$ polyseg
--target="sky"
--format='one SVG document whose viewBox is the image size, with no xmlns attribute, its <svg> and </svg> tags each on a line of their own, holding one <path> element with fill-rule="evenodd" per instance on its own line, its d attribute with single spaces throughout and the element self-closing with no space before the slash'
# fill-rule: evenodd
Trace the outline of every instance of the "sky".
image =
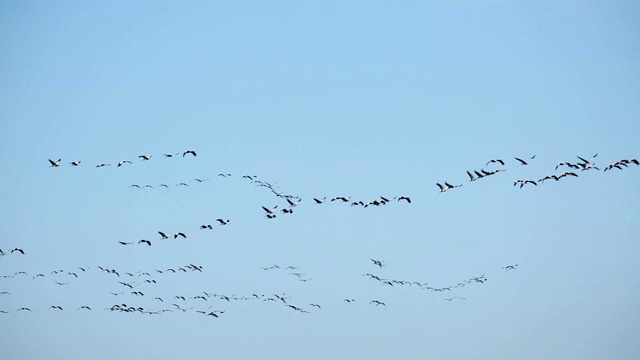
<svg viewBox="0 0 640 360">
<path fill-rule="evenodd" d="M 137 2 L 4 1 L 0 7 L 0 247 L 7 254 L 0 257 L 0 346 L 10 359 L 172 359 L 178 358 L 347 359 L 638 359 L 640 275 L 637 269 L 640 223 L 640 166 L 631 163 L 603 171 L 622 159 L 639 159 L 640 113 L 640 5 L 631 1 L 448 1 L 357 1 Z M 557 164 L 580 162 L 578 155 L 599 168 L 584 171 Z M 466 171 L 502 171 L 471 182 Z M 436 183 L 462 185 L 442 193 Z M 288 215 L 286 195 L 299 202 Z M 382 198 L 391 200 L 382 205 L 356 206 Z M 545 175 L 578 174 L 540 182 Z M 513 182 L 528 179 L 537 181 L 521 187 Z M 263 206 L 278 214 L 267 219 Z M 142 311 L 120 311 L 122 304 Z"/>
</svg>

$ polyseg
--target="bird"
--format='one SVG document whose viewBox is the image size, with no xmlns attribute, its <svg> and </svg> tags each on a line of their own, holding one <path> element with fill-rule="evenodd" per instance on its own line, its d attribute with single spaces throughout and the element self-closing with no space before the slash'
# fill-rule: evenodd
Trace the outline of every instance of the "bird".
<svg viewBox="0 0 640 360">
<path fill-rule="evenodd" d="M 142 239 L 137 243 L 141 244 L 139 243 L 145 243 L 149 246 L 151 246 L 151 241 L 149 240 Z"/>
<path fill-rule="evenodd" d="M 444 186 L 439 183 L 436 183 L 436 185 L 440 188 L 441 192 L 447 192 L 445 191 L 455 188 L 460 187 L 463 185 L 452 185 L 447 182 L 446 181 Z"/>
<path fill-rule="evenodd" d="M 377 307 L 378 306 L 381 305 L 385 306 L 387 305 L 383 302 L 377 300 L 373 300 L 369 303 L 372 304 L 370 303 L 375 303 Z"/>
<path fill-rule="evenodd" d="M 132 242 L 127 242 L 119 241 L 119 244 L 124 245 L 130 245 L 134 243 Z"/>
<path fill-rule="evenodd" d="M 169 238 L 164 232 L 160 231 L 157 232 L 161 235 L 162 239 L 167 239 Z"/>
<path fill-rule="evenodd" d="M 188 150 L 184 152 L 183 153 L 183 157 L 187 154 L 192 154 L 194 157 L 197 156 L 196 152 L 193 150 Z"/>
<path fill-rule="evenodd" d="M 593 160 L 597 157 L 598 153 L 597 153 L 590 158 L 592 159 L 587 160 L 579 156 L 575 156 L 579 159 L 585 164 L 589 164 L 594 165 Z"/>
<path fill-rule="evenodd" d="M 125 164 L 132 164 L 132 162 L 128 160 L 124 160 L 120 161 L 117 165 L 117 167 L 119 167 Z"/>
<path fill-rule="evenodd" d="M 531 162 L 530 161 L 526 161 L 520 158 L 516 157 L 514 157 L 515 159 L 521 163 L 521 165 L 530 165 Z M 537 156 L 535 155 L 531 157 L 530 160 L 532 160 Z"/>
<path fill-rule="evenodd" d="M 59 159 L 56 161 L 54 161 L 50 159 L 47 160 L 49 161 L 51 165 L 50 167 L 59 167 L 60 165 L 61 159 Z"/>
<path fill-rule="evenodd" d="M 559 176 L 559 178 L 570 176 L 577 177 L 579 176 L 576 173 L 572 172 L 566 172 Z"/>
<path fill-rule="evenodd" d="M 178 153 L 174 153 L 176 154 L 164 154 L 164 157 L 167 158 L 174 157 L 180 154 Z"/>
<path fill-rule="evenodd" d="M 514 182 L 514 186 L 517 186 L 515 185 L 520 184 L 520 188 L 522 188 L 525 184 L 529 183 L 534 185 L 537 186 L 537 182 L 533 180 L 525 179 L 519 179 Z"/>
<path fill-rule="evenodd" d="M 151 159 L 153 157 L 149 155 L 141 155 L 137 157 L 142 159 L 142 161 L 147 161 Z"/>
<path fill-rule="evenodd" d="M 175 186 L 187 186 L 188 188 L 189 185 L 183 182 L 180 183 Z"/>
<path fill-rule="evenodd" d="M 69 164 L 72 166 L 79 166 L 81 163 L 81 161 L 74 161 Z"/>
<path fill-rule="evenodd" d="M 381 267 L 383 267 L 385 264 L 381 261 L 373 259 L 369 259 L 373 262 L 374 265 Z"/>
<path fill-rule="evenodd" d="M 194 180 L 200 183 L 201 182 L 203 182 L 209 180 L 209 178 L 205 179 L 202 179 L 194 178 Z"/>
<path fill-rule="evenodd" d="M 349 202 L 351 198 L 351 197 L 338 196 L 331 199 L 332 202 L 336 200 L 342 200 L 344 202 Z"/>
<path fill-rule="evenodd" d="M 159 187 L 162 187 L 169 188 L 169 186 L 163 183 L 164 184 L 160 184 Z"/>
<path fill-rule="evenodd" d="M 578 165 L 573 164 L 569 162 L 560 162 L 557 166 L 556 164 L 555 170 L 556 170 L 561 166 L 569 166 L 571 168 L 579 169 Z"/>
<path fill-rule="evenodd" d="M 272 214 L 276 211 L 274 210 L 279 206 L 277 205 L 275 206 L 274 207 L 270 209 L 264 206 L 262 206 L 262 209 L 268 214 Z"/>
<path fill-rule="evenodd" d="M 133 184 L 128 187 L 135 187 L 139 189 L 142 188 L 140 186 L 136 184 Z"/>
<path fill-rule="evenodd" d="M 314 307 L 321 308 L 321 306 L 317 304 L 310 304 L 310 306 Z"/>
<path fill-rule="evenodd" d="M 67 282 L 62 283 L 64 282 L 59 282 L 55 281 L 57 282 L 53 282 L 61 286 L 66 285 L 70 284 Z"/>
<path fill-rule="evenodd" d="M 513 270 L 515 270 L 518 266 L 518 264 L 513 264 L 515 265 L 509 265 L 502 268 L 503 269 L 506 271 Z"/>
<path fill-rule="evenodd" d="M 291 207 L 295 207 L 299 205 L 300 201 L 296 202 L 294 202 L 287 198 L 286 200 L 290 205 Z"/>
<path fill-rule="evenodd" d="M 289 213 L 289 214 L 293 213 L 293 209 L 291 208 L 286 208 L 281 210 L 283 214 L 284 213 Z"/>
<path fill-rule="evenodd" d="M 55 309 L 63 310 L 61 306 L 54 305 L 49 307 L 51 310 L 52 308 Z"/>
<path fill-rule="evenodd" d="M 325 197 L 321 199 L 315 198 L 312 199 L 318 204 L 321 204 L 325 202 L 326 201 L 326 197 Z"/>
<path fill-rule="evenodd" d="M 96 167 L 104 167 L 111 166 L 111 164 L 103 163 L 99 163 L 101 164 L 96 165 Z"/>
<path fill-rule="evenodd" d="M 474 181 L 479 180 L 477 179 L 484 177 L 482 176 L 475 177 L 470 171 L 467 171 L 467 173 L 470 179 L 470 181 Z"/>
<path fill-rule="evenodd" d="M 83 309 L 92 310 L 89 306 L 84 305 L 82 306 L 77 309 L 78 310 Z"/>
<path fill-rule="evenodd" d="M 31 309 L 26 307 L 21 307 L 23 308 L 20 308 L 16 311 L 32 311 Z"/>
<path fill-rule="evenodd" d="M 485 166 L 489 165 L 491 163 L 498 163 L 502 165 L 503 166 L 505 165 L 504 161 L 500 159 L 492 159 L 487 162 Z"/>
<path fill-rule="evenodd" d="M 355 299 L 344 299 L 343 301 L 350 303 L 351 302 L 355 302 Z"/>
<path fill-rule="evenodd" d="M 213 229 L 212 225 L 208 224 L 204 225 L 202 225 L 201 224 L 200 229 Z"/>
<path fill-rule="evenodd" d="M 19 252 L 24 255 L 25 253 L 23 249 L 19 248 L 17 248 L 17 247 L 13 249 L 12 248 L 11 253 L 18 252 Z"/>
<path fill-rule="evenodd" d="M 230 221 L 231 220 L 216 219 L 216 222 L 217 220 L 220 224 L 220 226 L 225 225 L 227 225 Z"/>
<path fill-rule="evenodd" d="M 185 234 L 182 232 L 176 232 L 178 233 L 174 234 L 174 239 L 178 237 L 179 236 L 180 236 L 186 239 L 187 238 Z"/>
</svg>

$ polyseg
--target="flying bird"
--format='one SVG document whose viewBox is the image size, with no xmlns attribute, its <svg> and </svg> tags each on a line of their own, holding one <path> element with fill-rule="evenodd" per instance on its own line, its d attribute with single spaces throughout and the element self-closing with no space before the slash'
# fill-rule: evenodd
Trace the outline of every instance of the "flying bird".
<svg viewBox="0 0 640 360">
<path fill-rule="evenodd" d="M 132 162 L 128 160 L 124 160 L 120 161 L 117 165 L 117 167 L 119 167 L 125 164 L 132 164 Z"/>
<path fill-rule="evenodd" d="M 230 221 L 230 220 L 217 219 L 215 220 L 219 222 L 221 226 L 223 225 L 227 225 Z"/>
<path fill-rule="evenodd" d="M 157 232 L 161 235 L 162 239 L 167 239 L 169 238 L 164 232 L 160 231 Z"/>
<path fill-rule="evenodd" d="M 142 161 L 147 161 L 151 159 L 153 157 L 149 155 L 141 155 L 137 157 L 142 159 Z"/>
<path fill-rule="evenodd" d="M 521 163 L 521 165 L 530 165 L 531 161 L 530 160 L 532 160 L 537 156 L 536 155 L 532 156 L 529 160 L 529 161 L 526 161 L 520 158 L 514 157 L 515 159 Z"/>
<path fill-rule="evenodd" d="M 185 234 L 183 232 L 179 232 L 175 234 L 174 235 L 174 239 L 178 237 L 179 236 L 180 236 L 186 239 L 187 238 Z"/>
<path fill-rule="evenodd" d="M 142 239 L 137 243 L 141 244 L 139 243 L 145 243 L 149 246 L 151 246 L 151 241 L 149 240 Z"/>
<path fill-rule="evenodd" d="M 69 164 L 72 166 L 79 166 L 81 163 L 81 161 L 74 161 Z"/>
<path fill-rule="evenodd" d="M 50 167 L 59 167 L 60 165 L 61 159 L 59 159 L 56 161 L 54 161 L 50 159 L 47 160 L 49 161 L 51 165 Z"/>
<path fill-rule="evenodd" d="M 488 161 L 485 166 L 489 165 L 491 163 L 498 163 L 502 165 L 503 166 L 505 165 L 504 161 L 500 159 L 493 159 L 489 161 Z"/>
<path fill-rule="evenodd" d="M 446 181 L 444 186 L 439 183 L 436 183 L 436 185 L 440 188 L 441 192 L 445 192 L 449 190 L 455 188 L 463 186 L 461 185 L 463 184 L 458 185 L 454 185 L 450 184 L 447 182 Z"/>
<path fill-rule="evenodd" d="M 385 264 L 381 261 L 373 259 L 369 259 L 373 262 L 374 265 L 381 267 L 383 267 Z"/>
<path fill-rule="evenodd" d="M 11 253 L 18 252 L 19 252 L 24 255 L 25 253 L 23 249 L 19 248 L 17 248 L 17 247 L 13 249 L 12 248 Z"/>
<path fill-rule="evenodd" d="M 183 153 L 183 157 L 187 154 L 192 154 L 194 157 L 197 156 L 196 152 L 193 150 L 188 150 L 184 152 Z"/>
<path fill-rule="evenodd" d="M 321 199 L 315 198 L 312 199 L 318 204 L 321 204 L 326 201 L 326 197 L 325 197 Z"/>
</svg>

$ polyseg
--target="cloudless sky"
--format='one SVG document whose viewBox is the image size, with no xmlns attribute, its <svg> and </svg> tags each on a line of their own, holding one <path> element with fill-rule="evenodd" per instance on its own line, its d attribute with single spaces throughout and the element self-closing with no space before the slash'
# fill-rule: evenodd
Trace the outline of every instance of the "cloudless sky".
<svg viewBox="0 0 640 360">
<path fill-rule="evenodd" d="M 7 1 L 0 3 L 0 245 L 0 293 L 0 331 L 0 346 L 6 359 L 164 359 L 189 358 L 336 359 L 638 359 L 639 288 L 640 166 L 602 171 L 620 159 L 640 158 L 640 22 L 640 5 L 631 1 L 451 1 L 360 1 L 136 2 Z M 520 188 L 513 182 L 572 170 L 558 163 L 595 155 L 596 170 Z M 261 206 L 287 208 L 287 202 L 242 175 L 272 184 L 277 191 L 302 198 L 293 213 L 267 220 Z M 413 201 L 365 207 L 329 200 L 339 195 L 366 202 L 405 195 Z M 470 183 L 465 171 L 482 169 L 507 171 Z M 174 310 L 155 315 L 107 310 L 122 303 L 150 311 Z M 363 275 L 369 273 L 385 278 L 429 285 L 386 285 Z M 261 270 L 272 265 L 297 267 L 306 282 L 284 269 Z M 161 240 L 158 231 L 187 234 L 187 238 Z M 276 294 L 309 313 L 298 312 L 273 299 Z M 464 185 L 440 194 L 437 182 Z M 203 271 L 165 271 L 193 264 Z M 223 311 L 218 319 L 195 311 Z M 528 159 L 536 155 L 530 165 L 522 166 L 513 157 Z M 505 167 L 486 163 L 489 159 L 504 159 Z M 120 276 L 99 270 L 98 266 L 119 271 Z M 51 168 L 48 159 L 60 160 L 62 166 Z M 465 281 L 483 275 L 486 282 Z M 152 240 L 152 246 L 137 243 L 141 239 Z M 199 156 L 182 156 L 190 148 Z M 155 186 L 137 190 L 132 184 Z M 25 256 L 9 250 L 22 247 Z M 118 281 L 136 284 L 131 290 Z M 231 220 L 221 227 L 217 218 Z M 385 262 L 377 268 L 370 259 Z"/>
</svg>

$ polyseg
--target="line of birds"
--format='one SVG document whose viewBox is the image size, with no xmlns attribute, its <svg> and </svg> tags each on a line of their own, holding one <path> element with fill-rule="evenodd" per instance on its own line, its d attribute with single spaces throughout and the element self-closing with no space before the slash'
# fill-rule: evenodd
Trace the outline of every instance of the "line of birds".
<svg viewBox="0 0 640 360">
<path fill-rule="evenodd" d="M 62 166 L 61 164 L 62 160 L 58 159 L 57 161 L 50 159 L 48 159 L 50 167 L 58 167 Z M 182 158 L 189 154 L 195 157 L 197 155 L 196 151 L 192 150 L 187 150 L 182 153 Z M 129 160 L 122 160 L 116 164 L 118 168 L 126 164 L 133 164 L 133 162 Z M 143 161 L 148 161 L 154 157 L 150 155 L 140 155 L 137 157 Z M 169 154 L 164 154 L 164 158 L 170 158 L 175 157 L 180 155 L 180 153 L 171 153 Z M 81 165 L 83 161 L 73 161 L 69 163 L 72 167 L 76 167 Z M 95 167 L 106 167 L 111 166 L 111 163 L 100 163 Z"/>
</svg>

